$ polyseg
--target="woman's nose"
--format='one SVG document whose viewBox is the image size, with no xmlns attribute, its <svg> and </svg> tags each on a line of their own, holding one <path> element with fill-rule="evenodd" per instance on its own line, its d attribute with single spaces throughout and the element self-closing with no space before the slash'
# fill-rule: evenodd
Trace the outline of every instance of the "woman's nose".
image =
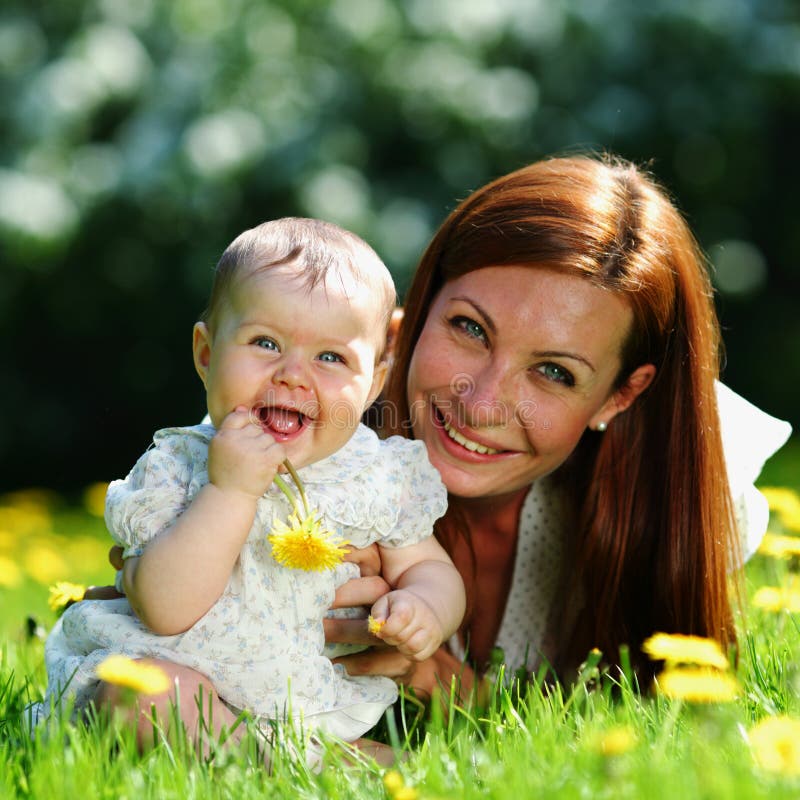
<svg viewBox="0 0 800 800">
<path fill-rule="evenodd" d="M 455 376 L 451 382 L 451 388 L 463 411 L 465 424 L 473 428 L 505 426 L 513 417 L 514 399 L 514 381 L 494 364 L 485 368 L 470 374 L 464 373 Z"/>
</svg>

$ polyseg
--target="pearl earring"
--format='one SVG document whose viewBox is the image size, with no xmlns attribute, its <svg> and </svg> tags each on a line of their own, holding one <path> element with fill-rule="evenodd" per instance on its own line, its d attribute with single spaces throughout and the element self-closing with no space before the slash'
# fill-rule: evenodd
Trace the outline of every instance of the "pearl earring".
<svg viewBox="0 0 800 800">
<path fill-rule="evenodd" d="M 596 426 L 595 430 L 599 432 L 605 432 L 607 429 L 607 423 L 603 421 L 600 421 Z"/>
</svg>

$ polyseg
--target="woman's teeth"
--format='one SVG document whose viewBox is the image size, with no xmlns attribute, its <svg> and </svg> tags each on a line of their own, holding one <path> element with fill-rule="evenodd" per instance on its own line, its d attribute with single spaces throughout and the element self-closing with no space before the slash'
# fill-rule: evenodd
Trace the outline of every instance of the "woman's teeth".
<svg viewBox="0 0 800 800">
<path fill-rule="evenodd" d="M 445 421 L 444 428 L 449 437 L 462 446 L 471 451 L 483 454 L 497 454 L 502 451 L 484 446 L 468 439 L 454 429 Z"/>
</svg>

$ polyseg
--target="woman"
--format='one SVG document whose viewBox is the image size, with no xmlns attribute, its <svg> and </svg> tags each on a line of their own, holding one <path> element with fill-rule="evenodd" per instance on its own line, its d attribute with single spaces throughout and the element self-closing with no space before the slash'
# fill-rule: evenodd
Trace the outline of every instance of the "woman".
<svg viewBox="0 0 800 800">
<path fill-rule="evenodd" d="M 389 674 L 425 695 L 457 673 L 468 687 L 474 675 L 462 669 L 462 655 L 479 671 L 485 668 L 495 645 L 502 648 L 509 669 L 546 662 L 565 677 L 597 646 L 612 664 L 628 644 L 635 664 L 647 673 L 638 645 L 656 630 L 713 637 L 726 647 L 737 642 L 727 588 L 728 569 L 743 558 L 726 471 L 715 391 L 721 346 L 710 281 L 699 249 L 684 220 L 662 191 L 632 164 L 577 156 L 539 162 L 490 183 L 462 202 L 443 224 L 423 256 L 408 296 L 383 412 L 386 431 L 421 438 L 449 490 L 449 509 L 436 531 L 467 582 L 469 610 L 459 638 L 423 664 L 413 664 L 396 652 L 375 649 L 343 659 L 349 672 Z M 762 451 L 750 453 L 745 478 L 752 483 L 765 459 L 787 439 L 791 428 L 751 408 L 753 422 L 763 427 Z M 371 601 L 367 581 L 353 581 L 338 603 Z M 341 641 L 358 637 L 354 626 L 339 620 L 329 622 L 329 639 Z M 766 521 L 748 520 L 744 504 L 737 515 L 758 539 Z"/>
<path fill-rule="evenodd" d="M 502 177 L 472 194 L 450 214 L 425 252 L 407 297 L 381 420 L 384 431 L 422 439 L 449 492 L 449 509 L 436 531 L 467 583 L 469 608 L 461 633 L 426 662 L 413 663 L 395 650 L 378 647 L 340 659 L 351 674 L 386 674 L 426 695 L 458 674 L 467 690 L 499 646 L 510 669 L 548 663 L 564 678 L 597 646 L 612 664 L 626 644 L 645 678 L 648 665 L 638 652 L 641 641 L 655 630 L 711 636 L 727 646 L 736 641 L 727 587 L 728 568 L 744 558 L 735 521 L 750 541 L 760 539 L 766 525 L 764 504 L 740 502 L 766 458 L 788 438 L 790 426 L 766 416 L 722 387 L 721 399 L 747 421 L 738 424 L 734 439 L 757 427 L 735 469 L 726 474 L 715 387 L 721 346 L 709 279 L 700 251 L 685 222 L 663 192 L 635 166 L 619 161 L 577 157 L 542 161 Z M 386 590 L 372 552 L 359 553 L 363 576 L 338 591 L 336 606 L 369 605 Z M 329 619 L 325 629 L 330 642 L 367 642 L 362 620 Z M 735 510 L 728 483 L 738 496 Z"/>
</svg>

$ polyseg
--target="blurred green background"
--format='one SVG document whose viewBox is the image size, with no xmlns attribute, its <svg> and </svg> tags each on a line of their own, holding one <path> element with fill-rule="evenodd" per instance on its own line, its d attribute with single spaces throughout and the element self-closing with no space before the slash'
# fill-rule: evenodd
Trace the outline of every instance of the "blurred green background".
<svg viewBox="0 0 800 800">
<path fill-rule="evenodd" d="M 547 154 L 605 149 L 648 164 L 679 202 L 713 264 L 728 353 L 725 381 L 765 409 L 800 426 L 800 271 L 800 191 L 800 4 L 791 0 L 356 0 L 3 0 L 0 10 L 0 385 L 0 491 L 39 484 L 65 491 L 124 475 L 160 426 L 199 421 L 205 404 L 190 358 L 191 326 L 204 305 L 213 265 L 229 240 L 241 230 L 270 217 L 297 214 L 329 218 L 363 235 L 383 255 L 403 291 L 428 238 L 455 203 L 489 179 Z"/>
</svg>

